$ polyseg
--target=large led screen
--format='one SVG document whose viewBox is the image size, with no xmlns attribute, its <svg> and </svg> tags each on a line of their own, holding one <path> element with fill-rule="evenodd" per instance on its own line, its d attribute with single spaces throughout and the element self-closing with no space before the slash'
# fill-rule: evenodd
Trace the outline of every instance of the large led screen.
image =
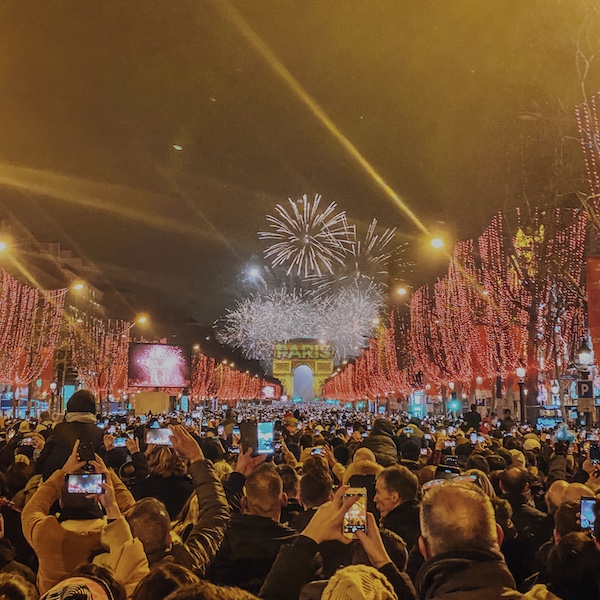
<svg viewBox="0 0 600 600">
<path fill-rule="evenodd" d="M 178 346 L 161 344 L 133 343 L 129 347 L 129 368 L 128 373 L 129 385 L 133 387 L 158 387 L 181 388 L 190 386 L 191 370 L 189 349 L 183 346 Z"/>
</svg>

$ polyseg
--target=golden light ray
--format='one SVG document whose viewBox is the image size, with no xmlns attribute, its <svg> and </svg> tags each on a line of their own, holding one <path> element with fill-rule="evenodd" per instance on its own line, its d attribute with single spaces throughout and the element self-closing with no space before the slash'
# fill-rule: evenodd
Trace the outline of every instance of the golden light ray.
<svg viewBox="0 0 600 600">
<path fill-rule="evenodd" d="M 238 11 L 227 2 L 216 3 L 245 38 L 311 111 L 314 115 L 341 144 L 348 153 L 360 166 L 363 170 L 393 202 L 418 229 L 425 234 L 429 234 L 428 229 L 408 205 L 383 178 L 372 165 L 334 123 L 320 106 L 301 85 L 270 48 L 250 26 Z"/>
<path fill-rule="evenodd" d="M 163 198 L 149 192 L 133 189 L 126 186 L 96 182 L 49 171 L 23 167 L 2 163 L 0 167 L 0 184 L 46 196 L 95 211 L 107 213 L 116 218 L 183 235 L 199 238 L 214 238 L 196 226 L 171 219 L 167 216 L 150 214 L 147 208 L 147 200 Z M 140 205 L 139 209 L 128 208 L 126 204 L 133 199 L 137 200 Z M 112 201 L 104 200 L 108 196 L 112 197 Z"/>
</svg>

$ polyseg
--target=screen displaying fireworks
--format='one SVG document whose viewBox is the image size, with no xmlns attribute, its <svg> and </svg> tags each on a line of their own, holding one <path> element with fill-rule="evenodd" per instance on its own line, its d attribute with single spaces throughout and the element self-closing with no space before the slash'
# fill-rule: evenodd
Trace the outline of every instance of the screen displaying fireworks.
<svg viewBox="0 0 600 600">
<path fill-rule="evenodd" d="M 129 385 L 135 387 L 167 387 L 171 388 L 186 387 L 190 386 L 190 359 L 186 347 L 160 344 L 131 343 L 129 349 Z"/>
</svg>

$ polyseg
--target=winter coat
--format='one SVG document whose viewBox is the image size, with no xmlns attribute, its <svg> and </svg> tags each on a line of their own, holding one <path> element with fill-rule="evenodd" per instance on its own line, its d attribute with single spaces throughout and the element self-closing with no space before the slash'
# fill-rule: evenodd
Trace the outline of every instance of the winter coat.
<svg viewBox="0 0 600 600">
<path fill-rule="evenodd" d="M 151 567 L 159 563 L 173 562 L 194 571 L 200 576 L 204 577 L 207 566 L 214 557 L 223 540 L 230 514 L 229 508 L 222 485 L 211 462 L 206 460 L 199 460 L 192 463 L 189 468 L 198 500 L 199 518 L 183 543 L 175 542 L 167 551 L 156 556 L 147 556 Z"/>
<path fill-rule="evenodd" d="M 108 548 L 118 553 L 118 559 L 110 564 L 119 564 L 119 573 L 123 575 L 122 581 L 128 589 L 134 587 L 148 572 L 147 561 L 140 540 L 133 540 L 128 525 L 123 517 L 108 524 L 105 519 L 71 520 L 60 522 L 56 516 L 50 514 L 51 507 L 60 498 L 65 474 L 62 470 L 58 470 L 36 491 L 22 511 L 22 523 L 24 536 L 39 558 L 38 589 L 43 594 L 80 566 L 91 561 L 94 556 Z M 136 501 L 115 474 L 111 472 L 110 476 L 115 491 L 116 501 L 122 513 L 126 512 Z"/>
<path fill-rule="evenodd" d="M 194 491 L 194 485 L 191 478 L 187 475 L 182 477 L 175 476 L 165 477 L 158 475 L 149 475 L 146 479 L 140 482 L 133 483 L 130 487 L 132 493 L 136 500 L 143 498 L 150 497 L 156 498 L 165 504 L 171 520 L 174 520 L 179 514 Z"/>
<path fill-rule="evenodd" d="M 282 546 L 277 558 L 262 587 L 259 596 L 265 600 L 298 600 L 302 586 L 314 576 L 315 557 L 320 547 L 313 539 L 301 535 L 294 543 Z M 411 581 L 405 573 L 401 573 L 391 562 L 378 569 L 392 585 L 397 595 L 399 600 L 417 600 L 417 596 Z"/>
<path fill-rule="evenodd" d="M 378 463 L 386 467 L 394 465 L 398 463 L 398 450 L 391 436 L 384 433 L 376 434 L 372 433 L 369 437 L 365 438 L 362 444 L 362 447 L 370 449 L 374 454 Z"/>
<path fill-rule="evenodd" d="M 419 508 L 419 502 L 416 500 L 406 502 L 395 508 L 382 518 L 381 523 L 382 527 L 391 531 L 402 537 L 406 544 L 409 552 L 417 543 L 420 533 Z"/>
<path fill-rule="evenodd" d="M 418 574 L 415 584 L 421 600 L 510 600 L 523 598 L 521 594 L 516 590 L 516 584 L 505 563 L 501 554 L 495 551 L 482 551 L 473 550 L 443 553 L 432 558 L 423 565 Z"/>
<path fill-rule="evenodd" d="M 44 481 L 48 480 L 53 473 L 62 468 L 72 451 L 75 442 L 78 438 L 81 444 L 92 443 L 95 451 L 102 456 L 104 452 L 103 443 L 103 431 L 94 423 L 69 422 L 65 421 L 57 424 L 44 446 L 41 454 L 36 463 L 36 471 L 42 474 Z"/>
<path fill-rule="evenodd" d="M 292 543 L 298 535 L 295 530 L 274 521 L 271 518 L 255 515 L 233 513 L 223 543 L 214 560 L 209 570 L 209 579 L 219 585 L 237 586 L 257 594 L 272 566 L 282 545 Z"/>
</svg>

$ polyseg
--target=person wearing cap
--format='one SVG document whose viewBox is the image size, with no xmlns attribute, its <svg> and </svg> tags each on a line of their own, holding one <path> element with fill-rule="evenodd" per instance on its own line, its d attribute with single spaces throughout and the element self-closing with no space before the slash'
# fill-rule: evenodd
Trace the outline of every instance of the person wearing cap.
<svg viewBox="0 0 600 600">
<path fill-rule="evenodd" d="M 63 422 L 56 425 L 46 443 L 37 463 L 36 471 L 42 474 L 44 480 L 48 479 L 51 475 L 65 464 L 77 439 L 82 445 L 91 443 L 95 451 L 102 456 L 104 452 L 103 445 L 103 431 L 97 426 L 96 413 L 96 401 L 94 395 L 89 390 L 79 390 L 68 401 L 66 414 Z"/>
</svg>

